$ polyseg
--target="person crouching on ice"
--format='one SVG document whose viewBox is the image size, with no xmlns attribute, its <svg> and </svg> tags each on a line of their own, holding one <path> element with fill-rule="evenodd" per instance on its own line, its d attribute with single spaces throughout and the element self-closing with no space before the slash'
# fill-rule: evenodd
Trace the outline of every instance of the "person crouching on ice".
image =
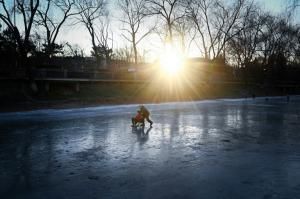
<svg viewBox="0 0 300 199">
<path fill-rule="evenodd" d="M 143 124 L 141 125 L 144 126 L 144 118 L 142 113 L 139 109 L 137 112 L 137 115 L 136 116 L 132 118 L 132 127 L 134 127 L 139 123 Z"/>
<path fill-rule="evenodd" d="M 147 121 L 148 122 L 150 123 L 150 127 L 152 127 L 153 121 L 150 120 L 149 115 L 150 117 L 150 112 L 149 111 L 145 106 L 141 105 L 140 106 L 140 110 L 142 114 L 142 115 Z"/>
</svg>

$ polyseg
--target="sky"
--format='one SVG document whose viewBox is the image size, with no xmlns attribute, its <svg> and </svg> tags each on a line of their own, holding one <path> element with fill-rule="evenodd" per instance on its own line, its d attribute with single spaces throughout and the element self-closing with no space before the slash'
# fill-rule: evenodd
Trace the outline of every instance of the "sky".
<svg viewBox="0 0 300 199">
<path fill-rule="evenodd" d="M 86 31 L 81 27 L 74 27 L 71 29 L 67 27 L 62 31 L 65 32 L 59 36 L 62 36 L 58 39 L 61 41 L 68 41 L 71 43 L 78 44 L 84 48 L 87 55 L 90 53 L 91 46 L 90 43 L 90 38 Z M 287 1 L 289 0 L 254 0 L 259 4 L 260 4 L 263 9 L 272 13 L 277 14 L 284 13 L 285 10 L 287 6 Z M 158 56 L 153 53 L 150 52 L 153 51 L 158 51 L 162 48 L 154 44 L 156 40 L 157 42 L 158 38 L 150 38 L 143 40 L 145 41 L 139 45 L 145 48 L 152 49 L 148 53 L 148 58 L 152 58 Z M 114 43 L 114 48 L 120 48 L 124 46 L 125 45 L 130 45 L 124 43 L 124 39 L 120 34 L 120 24 L 116 25 L 116 23 L 113 28 L 113 33 L 115 42 Z M 118 17 L 117 14 L 117 9 L 113 6 L 115 5 L 111 5 L 112 10 L 114 10 L 113 15 L 113 19 L 116 19 L 112 21 L 116 21 Z M 199 56 L 198 52 L 199 51 L 195 50 L 191 52 L 190 56 Z M 300 18 L 299 13 L 298 12 L 298 18 Z M 297 16 L 294 16 L 295 19 L 297 19 Z M 112 2 L 117 2 L 115 1 L 109 1 Z M 161 52 L 156 53 L 160 54 Z M 76 30 L 75 34 L 74 30 Z"/>
<path fill-rule="evenodd" d="M 57 40 L 58 43 L 63 42 L 61 43 L 67 42 L 71 44 L 76 44 L 80 46 L 84 49 L 86 55 L 90 55 L 91 45 L 90 37 L 84 26 L 80 25 L 67 25 L 62 28 Z M 113 48 L 121 48 L 125 46 L 130 46 L 130 44 L 125 42 L 126 40 L 121 36 L 121 32 L 120 30 L 122 26 L 119 21 L 120 16 L 115 4 L 116 4 L 117 0 L 110 0 L 110 10 L 112 10 L 112 23 L 113 21 L 112 30 L 113 37 L 114 39 Z M 146 54 L 147 59 L 155 59 L 161 52 L 162 48 L 158 45 L 159 41 L 158 37 L 151 36 L 147 38 L 140 43 L 138 47 L 150 50 Z M 260 4 L 263 9 L 272 13 L 277 14 L 284 13 L 287 6 L 287 0 L 254 0 L 259 4 Z M 199 52 L 197 50 L 196 46 L 192 47 L 193 49 L 189 55 L 190 56 L 199 56 Z M 298 8 L 298 14 L 294 16 L 294 20 L 300 22 L 300 13 Z M 7 0 L 9 1 L 14 2 L 11 0 Z"/>
<path fill-rule="evenodd" d="M 288 0 L 255 0 L 263 6 L 263 8 L 269 11 L 271 11 L 277 13 L 281 12 L 282 9 L 284 5 L 287 1 Z"/>
</svg>

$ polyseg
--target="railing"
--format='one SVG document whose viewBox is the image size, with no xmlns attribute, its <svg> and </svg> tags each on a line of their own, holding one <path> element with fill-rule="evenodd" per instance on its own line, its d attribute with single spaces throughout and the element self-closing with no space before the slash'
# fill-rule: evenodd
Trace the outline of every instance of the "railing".
<svg viewBox="0 0 300 199">
<path fill-rule="evenodd" d="M 63 69 L 65 70 L 55 69 L 35 69 L 31 71 L 31 76 L 35 79 L 47 79 L 51 78 L 68 79 L 80 79 L 103 80 L 147 80 L 146 76 L 144 72 L 140 72 L 134 71 L 135 72 L 121 71 L 94 71 L 90 72 L 90 71 L 69 70 Z M 10 71 L 0 71 L 0 78 L 5 79 L 3 78 L 11 79 L 26 78 L 26 71 L 24 70 L 15 70 L 14 72 Z"/>
<path fill-rule="evenodd" d="M 33 76 L 36 78 L 67 78 L 65 79 L 72 78 L 70 79 L 76 78 L 95 79 L 113 79 L 114 77 L 113 72 L 98 72 L 78 71 L 62 70 L 44 69 L 37 69 L 33 71 Z"/>
<path fill-rule="evenodd" d="M 151 79 L 151 72 L 139 71 L 134 71 L 130 72 L 125 70 L 121 71 L 92 71 L 92 72 L 84 70 L 72 70 L 62 69 L 64 70 L 58 69 L 34 69 L 31 73 L 32 77 L 37 80 L 48 80 L 71 81 L 107 81 L 147 81 Z M 19 69 L 17 70 L 12 70 L 0 71 L 0 79 L 26 79 L 27 75 L 25 69 Z M 228 79 L 218 80 L 204 80 L 200 77 L 196 82 L 200 82 L 208 84 L 239 85 L 243 85 L 246 83 L 241 80 L 232 80 Z M 280 82 L 272 86 L 285 87 L 299 87 L 300 83 L 291 81 L 287 82 Z M 247 85 L 262 86 L 268 87 L 269 84 L 254 82 L 248 82 Z"/>
</svg>

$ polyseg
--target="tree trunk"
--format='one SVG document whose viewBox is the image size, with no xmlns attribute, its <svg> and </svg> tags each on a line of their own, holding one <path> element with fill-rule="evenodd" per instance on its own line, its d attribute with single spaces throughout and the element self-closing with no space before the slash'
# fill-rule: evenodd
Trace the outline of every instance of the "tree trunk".
<svg viewBox="0 0 300 199">
<path fill-rule="evenodd" d="M 168 26 L 169 38 L 168 38 L 170 43 L 173 43 L 173 36 L 172 29 L 172 25 L 169 19 L 168 22 Z"/>
<path fill-rule="evenodd" d="M 138 59 L 137 50 L 136 41 L 135 34 L 133 34 L 133 42 L 132 40 L 133 45 L 134 57 L 134 63 L 137 64 L 138 63 Z"/>
</svg>

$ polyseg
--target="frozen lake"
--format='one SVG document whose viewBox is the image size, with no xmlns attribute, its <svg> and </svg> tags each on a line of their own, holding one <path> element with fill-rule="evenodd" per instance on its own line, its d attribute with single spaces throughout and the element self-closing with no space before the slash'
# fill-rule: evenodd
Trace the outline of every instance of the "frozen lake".
<svg viewBox="0 0 300 199">
<path fill-rule="evenodd" d="M 138 198 L 214 198 L 247 199 L 300 198 L 300 97 L 292 96 L 289 102 L 283 97 L 269 98 L 268 102 L 264 98 L 232 100 L 212 100 L 189 103 L 172 103 L 148 105 L 154 124 L 152 130 L 147 122 L 145 129 L 133 130 L 130 126 L 130 118 L 135 115 L 138 105 L 110 106 L 63 110 L 42 110 L 38 111 L 0 114 L 0 198 Z"/>
</svg>

